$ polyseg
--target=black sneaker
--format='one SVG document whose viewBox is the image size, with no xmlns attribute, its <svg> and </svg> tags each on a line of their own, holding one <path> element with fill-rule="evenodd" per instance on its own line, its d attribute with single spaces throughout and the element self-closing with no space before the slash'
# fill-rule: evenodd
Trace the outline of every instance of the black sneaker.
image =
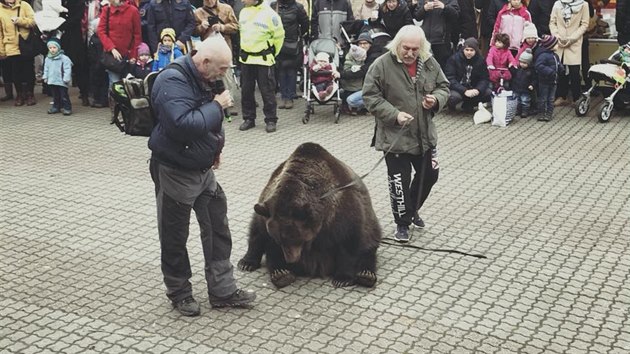
<svg viewBox="0 0 630 354">
<path fill-rule="evenodd" d="M 245 131 L 255 127 L 255 123 L 254 120 L 244 120 L 242 124 L 240 125 L 239 130 L 241 131 Z"/>
<path fill-rule="evenodd" d="M 410 241 L 409 231 L 409 227 L 405 225 L 397 225 L 397 229 L 393 237 L 395 241 L 402 243 L 406 243 Z"/>
<path fill-rule="evenodd" d="M 227 297 L 223 298 L 219 298 L 209 294 L 209 298 L 211 306 L 215 308 L 228 307 L 246 307 L 256 299 L 256 293 L 247 291 L 241 289 L 237 289 L 233 294 Z"/>
<path fill-rule="evenodd" d="M 184 316 L 194 317 L 200 315 L 200 304 L 191 296 L 189 296 L 177 302 L 172 302 L 172 306 L 179 312 Z"/>
<path fill-rule="evenodd" d="M 265 129 L 267 133 L 277 132 L 276 131 L 277 129 L 276 124 L 275 122 L 267 122 L 266 125 Z"/>
<path fill-rule="evenodd" d="M 425 226 L 425 224 L 421 217 L 420 217 L 417 212 L 412 219 L 412 224 L 417 228 L 424 228 Z"/>
</svg>

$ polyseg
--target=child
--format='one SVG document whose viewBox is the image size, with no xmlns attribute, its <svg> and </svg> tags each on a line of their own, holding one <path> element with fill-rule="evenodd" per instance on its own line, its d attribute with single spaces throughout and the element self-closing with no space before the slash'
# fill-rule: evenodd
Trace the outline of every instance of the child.
<svg viewBox="0 0 630 354">
<path fill-rule="evenodd" d="M 53 114 L 61 112 L 68 117 L 72 112 L 72 108 L 68 93 L 68 87 L 70 83 L 72 74 L 72 62 L 64 53 L 61 49 L 60 41 L 57 38 L 53 37 L 47 41 L 48 53 L 44 65 L 44 72 L 42 78 L 44 83 L 46 83 L 51 91 L 53 98 L 53 103 L 51 107 L 48 111 L 48 114 Z"/>
<path fill-rule="evenodd" d="M 137 52 L 138 54 L 138 58 L 135 64 L 130 64 L 130 69 L 129 71 L 131 75 L 137 78 L 144 79 L 147 75 L 153 71 L 153 60 L 151 54 L 150 48 L 146 43 L 142 42 L 138 47 Z"/>
<path fill-rule="evenodd" d="M 532 50 L 528 47 L 521 55 L 519 59 L 519 67 L 514 69 L 511 84 L 512 89 L 518 101 L 518 110 L 520 113 L 521 118 L 526 118 L 530 113 L 531 95 L 535 86 L 535 72 L 532 65 L 533 57 Z"/>
<path fill-rule="evenodd" d="M 509 66 L 514 66 L 515 59 L 509 49 L 510 39 L 508 35 L 504 33 L 498 33 L 495 37 L 494 45 L 490 49 L 486 61 L 488 66 L 490 82 L 491 82 L 495 91 L 499 89 L 501 85 L 501 79 L 503 79 L 503 84 L 504 88 L 508 86 L 508 84 L 511 79 L 511 72 L 508 70 Z"/>
<path fill-rule="evenodd" d="M 522 0 L 509 0 L 497 14 L 493 32 L 495 35 L 495 41 L 497 33 L 506 33 L 509 37 L 510 42 L 508 44 L 509 49 L 516 53 L 524 36 L 523 34 L 525 23 L 532 21 L 531 16 L 526 7 L 522 4 Z"/>
<path fill-rule="evenodd" d="M 525 27 L 523 31 L 523 40 L 520 47 L 519 51 L 515 57 L 517 61 L 520 59 L 520 55 L 528 48 L 533 52 L 535 46 L 538 40 L 538 36 L 536 26 L 531 22 L 526 22 Z"/>
<path fill-rule="evenodd" d="M 548 122 L 552 120 L 554 105 L 555 93 L 558 80 L 558 72 L 564 72 L 564 68 L 558 56 L 554 51 L 558 43 L 558 39 L 552 35 L 543 35 L 535 52 L 535 67 L 538 83 L 537 97 L 539 109 L 539 116 L 538 121 L 544 121 Z"/>
<path fill-rule="evenodd" d="M 341 86 L 346 94 L 347 107 L 345 112 L 351 115 L 356 115 L 356 110 L 364 107 L 355 104 L 358 98 L 362 96 L 361 92 L 363 84 L 363 76 L 355 74 L 359 72 L 366 59 L 367 54 L 365 49 L 353 44 L 350 49 L 349 54 L 346 58 L 343 68 L 344 68 L 341 82 Z M 350 104 L 352 101 L 353 105 Z"/>
<path fill-rule="evenodd" d="M 311 81 L 316 88 L 320 100 L 323 100 L 333 92 L 334 88 L 333 82 L 336 77 L 340 77 L 334 65 L 330 63 L 329 55 L 324 52 L 320 52 L 315 57 L 310 67 Z"/>
<path fill-rule="evenodd" d="M 170 28 L 166 28 L 161 31 L 160 37 L 160 42 L 158 46 L 158 49 L 155 55 L 155 62 L 154 60 L 152 71 L 157 71 L 161 70 L 174 60 L 182 56 L 183 55 L 181 51 L 177 45 L 175 45 L 176 38 L 176 34 L 174 29 Z"/>
</svg>

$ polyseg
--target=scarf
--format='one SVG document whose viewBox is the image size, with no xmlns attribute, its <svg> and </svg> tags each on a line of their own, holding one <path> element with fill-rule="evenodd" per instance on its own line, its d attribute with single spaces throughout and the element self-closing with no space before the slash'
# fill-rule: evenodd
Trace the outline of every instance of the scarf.
<svg viewBox="0 0 630 354">
<path fill-rule="evenodd" d="M 560 2 L 563 8 L 562 9 L 563 18 L 565 22 L 569 22 L 572 17 L 575 13 L 579 12 L 583 5 L 584 1 L 585 0 L 560 0 Z"/>
<path fill-rule="evenodd" d="M 160 42 L 158 51 L 163 54 L 169 54 L 170 52 L 170 61 L 168 62 L 172 62 L 174 59 L 174 44 L 173 46 L 169 45 L 166 45 Z"/>
<path fill-rule="evenodd" d="M 60 51 L 59 49 L 55 55 L 53 55 L 49 52 L 48 51 L 47 57 L 50 58 L 55 58 L 65 53 L 64 52 L 61 48 Z"/>
</svg>

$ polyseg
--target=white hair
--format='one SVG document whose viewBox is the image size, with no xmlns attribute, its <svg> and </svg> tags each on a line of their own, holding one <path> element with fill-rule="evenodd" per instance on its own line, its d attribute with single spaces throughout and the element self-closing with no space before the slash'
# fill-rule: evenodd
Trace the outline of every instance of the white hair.
<svg viewBox="0 0 630 354">
<path fill-rule="evenodd" d="M 388 43 L 386 47 L 390 52 L 394 54 L 399 61 L 402 61 L 398 54 L 398 50 L 400 47 L 403 40 L 410 39 L 419 39 L 420 43 L 419 58 L 423 61 L 427 59 L 431 56 L 431 44 L 426 38 L 425 34 L 421 27 L 413 25 L 404 25 L 398 32 L 392 41 Z"/>
</svg>

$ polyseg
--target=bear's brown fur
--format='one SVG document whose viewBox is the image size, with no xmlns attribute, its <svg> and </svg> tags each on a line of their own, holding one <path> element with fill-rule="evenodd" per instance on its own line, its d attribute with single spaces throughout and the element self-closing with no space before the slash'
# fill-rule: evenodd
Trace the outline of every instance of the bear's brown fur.
<svg viewBox="0 0 630 354">
<path fill-rule="evenodd" d="M 254 208 L 255 212 L 250 225 L 248 252 L 238 263 L 242 270 L 252 271 L 260 267 L 262 256 L 266 253 L 266 262 L 271 275 L 271 281 L 279 288 L 289 285 L 295 280 L 295 275 L 314 276 L 332 276 L 334 287 L 356 284 L 371 287 L 376 283 L 376 252 L 381 239 L 381 230 L 372 206 L 368 190 L 364 184 L 350 168 L 316 143 L 306 143 L 299 146 L 273 173 Z M 329 193 L 338 187 L 354 181 L 352 186 Z"/>
</svg>

